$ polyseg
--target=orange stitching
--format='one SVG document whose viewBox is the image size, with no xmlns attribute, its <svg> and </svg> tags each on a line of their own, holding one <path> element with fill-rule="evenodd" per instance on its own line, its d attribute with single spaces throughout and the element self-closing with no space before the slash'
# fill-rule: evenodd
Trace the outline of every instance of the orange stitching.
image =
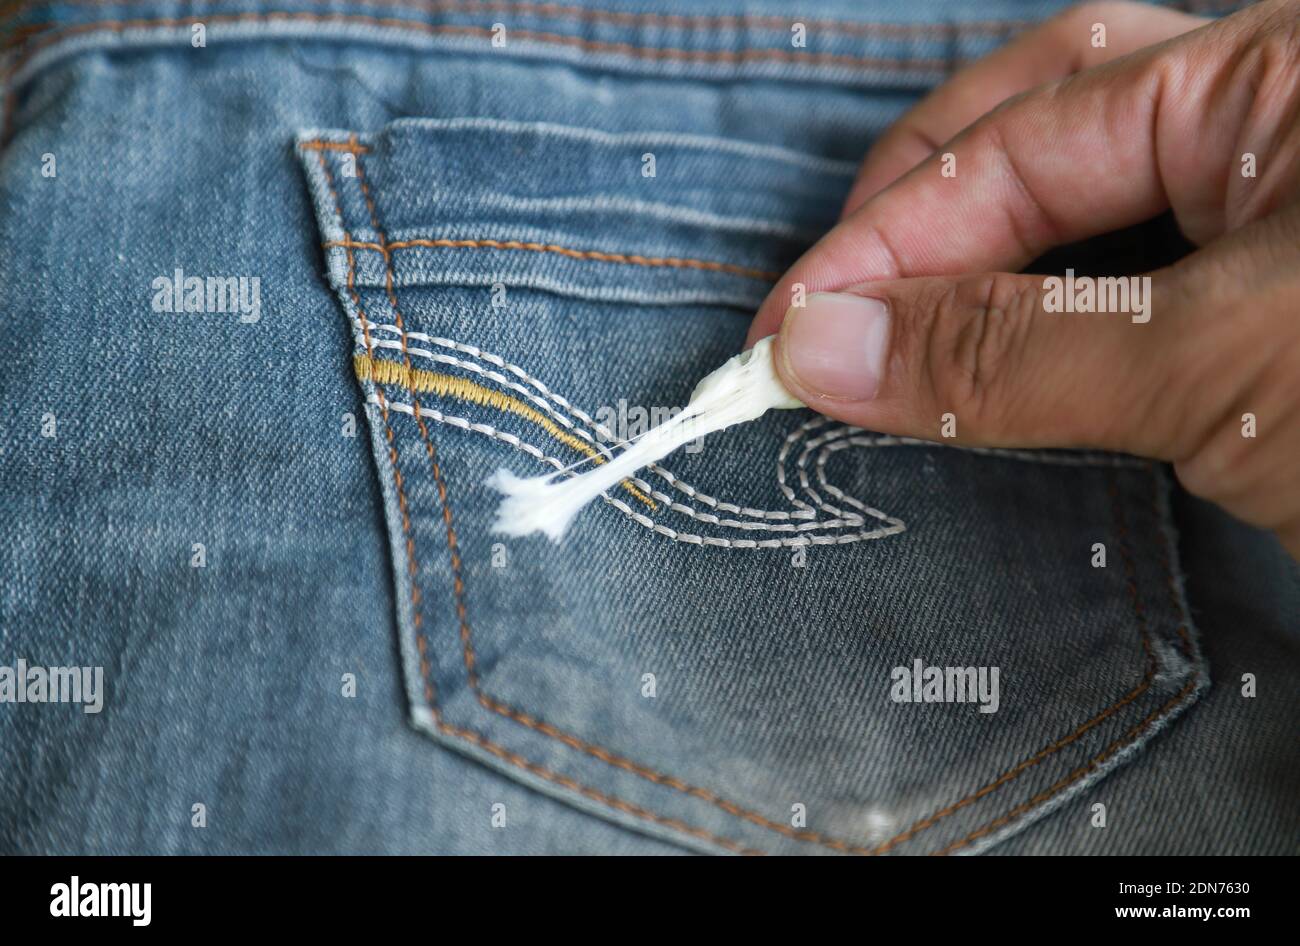
<svg viewBox="0 0 1300 946">
<path fill-rule="evenodd" d="M 482 706 L 608 764 L 714 805 L 728 813 L 801 842 L 809 842 L 845 853 L 871 855 L 883 853 L 908 840 L 964 807 L 986 796 L 1068 745 L 1136 699 L 1149 688 L 1154 669 L 1145 615 L 1137 595 L 1135 566 L 1127 547 L 1127 529 L 1119 502 L 1117 481 L 1113 480 L 1111 493 L 1121 539 L 1119 543 L 1130 581 L 1144 650 L 1148 658 L 1147 671 L 1142 682 L 1113 705 L 1085 723 L 1068 736 L 1054 742 L 974 793 L 910 827 L 905 831 L 876 847 L 859 846 L 812 831 L 795 829 L 722 798 L 712 791 L 657 772 L 601 747 L 581 739 L 499 701 L 481 689 L 464 596 L 461 562 L 448 493 L 427 427 L 421 423 L 420 427 L 431 463 L 446 526 L 463 659 L 471 688 Z M 1088 765 L 1007 813 L 961 841 L 954 842 L 937 853 L 946 854 L 1007 823 L 1069 785 L 1104 761 L 1116 749 L 1114 743 Z M 563 776 L 550 773 L 554 780 L 593 798 L 602 795 Z M 636 806 L 625 807 L 617 807 L 661 823 L 666 823 L 660 816 Z M 380 247 L 385 257 L 388 286 L 392 284 L 391 257 L 387 250 L 397 244 L 385 244 Z M 704 831 L 703 836 L 734 850 L 737 842 L 715 837 Z M 353 262 L 352 250 L 356 244 L 346 238 L 333 244 L 347 247 L 350 267 Z M 367 194 L 374 230 L 383 237 L 373 212 L 373 202 Z M 518 756 L 517 764 L 532 771 L 532 763 Z M 494 747 L 502 759 L 514 755 L 506 750 Z M 1138 732 L 1164 710 L 1159 710 L 1138 728 Z M 395 296 L 389 296 L 401 328 Z M 459 729 L 439 721 L 439 730 Z M 477 743 L 482 737 L 470 734 Z M 432 707 L 437 721 L 437 707 Z M 363 180 L 359 166 L 358 178 Z M 692 829 L 692 834 L 704 829 Z"/>
<path fill-rule="evenodd" d="M 764 852 L 744 846 L 735 841 L 717 836 L 704 829 L 693 826 L 674 818 L 665 817 L 642 807 L 604 793 L 547 769 L 517 754 L 491 742 L 476 732 L 441 721 L 435 708 L 434 715 L 439 731 L 447 734 L 454 735 L 481 747 L 498 757 L 545 779 L 561 785 L 608 806 L 635 816 L 706 840 L 737 853 L 753 856 L 761 856 Z"/>
<path fill-rule="evenodd" d="M 1141 681 L 1114 704 L 1083 724 L 1071 734 L 1048 745 L 978 790 L 913 825 L 898 835 L 883 843 L 878 850 L 882 853 L 908 840 L 959 810 L 981 799 L 1075 741 L 1142 695 L 1150 688 L 1155 672 L 1154 659 L 1149 638 L 1149 627 L 1142 610 L 1136 584 L 1136 567 L 1127 545 L 1127 523 L 1122 511 L 1118 487 L 1118 474 L 1111 471 L 1109 490 L 1120 550 L 1137 616 L 1141 641 L 1146 660 L 1146 670 Z"/>
<path fill-rule="evenodd" d="M 1175 614 L 1184 614 L 1184 608 L 1179 599 L 1172 562 L 1170 537 L 1165 530 L 1161 530 L 1160 556 L 1166 579 L 1166 587 L 1170 602 Z M 1193 656 L 1193 648 L 1186 622 L 1180 621 L 1176 632 L 1180 638 L 1184 655 L 1190 660 Z M 1152 507 L 1158 522 L 1163 517 L 1160 505 L 1160 494 L 1157 488 L 1153 488 Z"/>
<path fill-rule="evenodd" d="M 1180 692 L 1120 738 L 1110 744 L 1095 758 L 1038 795 L 959 841 L 955 841 L 936 853 L 943 855 L 961 848 L 1009 823 L 1021 814 L 1093 771 L 1120 748 L 1136 739 L 1157 719 L 1186 697 L 1199 684 L 1200 668 L 1194 668 L 1192 676 Z M 1170 599 L 1175 614 L 1180 614 L 1183 609 L 1177 598 L 1167 536 L 1163 531 L 1160 546 L 1162 563 L 1165 569 Z M 1191 643 L 1185 623 L 1180 621 L 1177 632 L 1182 641 L 1185 656 L 1192 657 Z M 1144 636 L 1144 644 L 1149 662 L 1144 687 L 1154 678 L 1155 666 L 1149 640 Z M 1158 485 L 1154 477 L 1161 475 L 1153 470 L 1153 512 L 1158 522 L 1161 517 L 1158 500 Z M 1134 596 L 1136 601 L 1135 567 L 1130 555 L 1126 555 L 1126 568 L 1133 577 Z M 1112 494 L 1118 500 L 1117 487 Z M 1116 505 L 1117 516 L 1122 519 Z"/>
<path fill-rule="evenodd" d="M 811 30 L 827 30 L 845 35 L 918 36 L 959 36 L 963 34 L 986 34 L 996 36 L 1035 25 L 1033 20 L 991 20 L 950 23 L 903 23 L 871 22 L 762 15 L 698 15 L 643 13 L 580 8 L 553 3 L 511 2 L 504 0 L 458 0 L 357 0 L 363 5 L 452 13 L 498 12 L 635 27 L 654 26 L 687 30 L 748 29 L 766 29 L 787 31 L 798 21 Z M 104 0 L 63 0 L 81 5 L 98 5 Z M 139 0 L 119 0 L 115 6 L 139 6 Z M 51 4 L 32 4 L 31 9 L 36 10 Z"/>
<path fill-rule="evenodd" d="M 1118 545 L 1125 568 L 1126 580 L 1135 614 L 1139 625 L 1145 658 L 1145 680 L 1149 681 L 1154 677 L 1156 670 L 1156 662 L 1149 635 L 1149 624 L 1144 606 L 1138 588 L 1136 566 L 1129 543 L 1129 534 L 1126 516 L 1123 511 L 1118 482 L 1118 473 L 1112 471 L 1110 477 L 1110 492 L 1118 537 Z M 1153 471 L 1153 482 L 1156 475 Z"/>
<path fill-rule="evenodd" d="M 416 579 L 418 571 L 413 540 L 409 527 L 410 523 L 409 511 L 401 478 L 396 466 L 395 439 L 390 425 L 387 404 L 381 389 L 377 388 L 378 401 L 384 421 L 390 459 L 394 464 L 394 479 L 398 489 L 400 511 L 402 516 L 404 533 L 407 537 L 408 569 L 411 580 L 411 595 L 415 626 L 420 627 L 422 616 L 419 607 L 419 594 Z M 372 352 L 372 345 L 359 294 L 355 287 L 354 272 L 354 257 L 349 249 L 348 254 L 349 270 L 347 288 L 361 319 L 365 346 L 368 352 Z M 318 151 L 317 156 L 341 220 L 342 215 L 341 204 L 334 179 L 322 152 Z"/>
<path fill-rule="evenodd" d="M 505 2 L 501 0 L 485 0 L 481 2 L 443 0 L 358 0 L 361 4 L 415 11 L 462 13 L 476 12 L 513 12 L 553 19 L 572 19 L 582 22 L 608 23 L 613 25 L 666 27 L 686 30 L 757 29 L 787 30 L 796 22 L 801 22 L 811 30 L 827 30 L 849 36 L 923 37 L 927 36 L 958 37 L 965 35 L 1003 36 L 1019 32 L 1039 24 L 1041 20 L 990 20 L 949 23 L 889 23 L 756 15 L 693 15 L 642 13 L 586 9 L 551 3 Z M 1208 15 L 1235 9 L 1241 5 L 1237 0 L 1199 3 L 1193 0 L 1171 3 L 1171 8 Z M 0 5 L 0 26 L 30 11 L 34 12 L 53 4 L 18 2 Z M 115 6 L 143 6 L 143 0 L 118 0 Z M 81 5 L 98 5 L 104 0 L 63 0 Z"/>
<path fill-rule="evenodd" d="M 963 60 L 914 59 L 906 60 L 775 50 L 707 51 L 636 46 L 632 44 L 599 42 L 561 34 L 516 30 L 514 36 L 554 45 L 571 46 L 592 52 L 610 52 L 651 59 L 734 62 L 773 60 L 869 68 L 887 72 L 940 71 L 946 74 Z M 108 20 L 72 25 L 45 31 L 40 41 L 28 48 L 26 44 L 5 77 L 6 85 L 35 52 L 67 36 L 97 29 L 108 29 L 119 32 L 129 28 L 183 26 L 197 23 L 302 21 L 356 23 L 402 29 L 430 34 L 466 35 L 489 37 L 493 34 L 486 28 L 430 24 L 412 20 L 340 14 L 322 14 L 300 11 L 263 13 L 216 14 L 205 17 Z M 17 90 L 11 87 L 5 98 L 0 125 L 0 145 L 8 141 L 12 117 L 17 101 Z M 851 32 L 859 28 L 864 35 L 873 28 L 887 34 L 890 24 L 857 24 L 841 20 L 840 31 Z M 977 24 L 958 24 L 953 36 L 974 28 Z M 916 24 L 914 29 L 942 28 L 945 24 Z M 587 11 L 607 15 L 654 16 L 650 14 L 617 14 L 606 11 Z M 1013 27 L 1032 25 L 1032 21 L 1006 21 Z M 20 16 L 27 11 L 18 5 L 13 16 Z M 985 21 L 978 26 L 996 26 L 998 21 Z M 1229 2 L 1222 9 L 1233 9 L 1237 4 Z M 837 21 L 803 21 L 829 24 Z M 743 17 L 736 25 L 745 26 Z"/>
<path fill-rule="evenodd" d="M 406 545 L 413 625 L 418 632 L 422 626 L 421 599 L 418 582 L 418 568 L 413 535 L 410 526 L 409 507 L 397 462 L 397 453 L 387 405 L 381 389 L 376 388 L 377 398 L 383 420 L 390 461 L 393 466 Z M 347 288 L 361 320 L 364 343 L 369 354 L 373 349 L 359 294 L 355 287 L 355 260 L 350 248 L 347 252 L 348 266 Z M 436 707 L 436 702 L 423 634 L 417 633 L 417 645 L 426 701 Z M 317 150 L 317 156 L 338 214 L 342 221 L 342 206 L 333 176 L 322 150 Z"/>
<path fill-rule="evenodd" d="M 759 61 L 779 61 L 817 65 L 833 65 L 901 73 L 947 71 L 952 62 L 942 59 L 913 59 L 901 60 L 776 49 L 716 50 L 694 50 L 666 47 L 645 47 L 627 43 L 600 41 L 541 31 L 513 30 L 514 38 L 552 45 L 571 47 L 594 53 L 611 53 L 652 60 L 740 63 Z M 306 11 L 282 12 L 218 14 L 203 17 L 114 19 L 69 25 L 48 32 L 24 49 L 23 54 L 9 72 L 10 78 L 38 51 L 65 37 L 98 30 L 120 32 L 130 29 L 189 26 L 195 23 L 214 24 L 296 22 L 332 23 L 378 26 L 428 34 L 491 38 L 494 31 L 484 27 L 431 24 L 415 20 L 354 14 L 325 14 Z"/>
<path fill-rule="evenodd" d="M 393 282 L 393 273 L 385 233 L 380 227 L 374 202 L 360 158 L 358 153 L 356 163 L 356 176 L 367 207 L 373 230 L 377 234 L 385 261 L 386 276 L 385 283 L 386 293 L 394 313 L 396 326 L 400 334 L 400 343 L 407 379 L 411 378 L 413 370 L 407 345 L 407 338 L 401 313 L 398 307 Z M 428 440 L 428 432 L 422 415 L 417 392 L 408 386 L 411 396 L 414 415 L 422 435 Z M 354 134 L 349 140 L 349 145 L 358 146 L 357 138 Z"/>
<path fill-rule="evenodd" d="M 11 33 L 6 37 L 2 49 L 7 51 L 22 44 L 31 36 L 50 29 L 53 25 L 49 23 L 39 23 L 35 24 L 26 24 L 14 27 Z"/>
<path fill-rule="evenodd" d="M 35 3 L 18 0 L 5 0 L 0 6 L 0 29 L 4 28 L 8 23 L 21 17 L 29 12 L 34 12 L 38 7 Z"/>
<path fill-rule="evenodd" d="M 482 2 L 421 2 L 417 0 L 361 0 L 367 4 L 429 10 L 435 12 L 468 12 L 475 11 L 531 14 L 550 19 L 566 19 L 637 27 L 646 26 L 675 28 L 687 30 L 748 29 L 754 28 L 787 31 L 797 22 L 802 23 L 811 31 L 824 29 L 847 35 L 917 36 L 938 35 L 959 35 L 963 32 L 999 34 L 1030 26 L 1033 21 L 1024 20 L 988 21 L 948 24 L 869 22 L 763 15 L 696 15 L 629 12 L 580 8 L 554 3 L 508 2 L 489 0 Z"/>
<path fill-rule="evenodd" d="M 338 142 L 318 140 L 303 142 L 298 145 L 308 151 L 333 150 L 361 154 L 368 153 L 370 149 L 366 146 L 354 141 L 344 142 Z"/>
<path fill-rule="evenodd" d="M 114 19 L 68 25 L 44 32 L 36 41 L 24 46 L 5 76 L 5 84 L 10 85 L 0 120 L 0 144 L 8 141 L 18 93 L 10 81 L 34 54 L 66 37 L 97 30 L 122 31 L 139 28 L 163 28 L 203 24 L 301 22 L 354 24 L 406 30 L 423 34 L 492 38 L 494 32 L 488 28 L 427 23 L 408 19 L 352 14 L 318 13 L 306 11 L 282 12 L 215 14 L 203 17 Z M 552 45 L 573 47 L 586 52 L 616 54 L 651 60 L 743 63 L 753 61 L 782 61 L 815 65 L 832 65 L 897 73 L 949 71 L 951 63 L 940 59 L 914 59 L 902 60 L 773 49 L 750 49 L 735 51 L 690 50 L 664 47 L 645 47 L 627 43 L 606 42 L 541 31 L 514 30 L 514 38 Z"/>
<path fill-rule="evenodd" d="M 727 813 L 800 842 L 814 843 L 843 853 L 859 855 L 871 855 L 879 852 L 875 849 L 857 845 L 810 830 L 800 829 L 775 821 L 726 799 L 709 790 L 686 782 L 679 778 L 664 775 L 617 754 L 558 729 L 554 726 L 498 701 L 489 694 L 478 689 L 475 674 L 470 681 L 479 702 L 486 708 L 546 735 L 612 766 L 637 775 L 654 784 L 662 785 L 715 806 Z M 466 660 L 473 660 L 472 645 Z"/>
<path fill-rule="evenodd" d="M 658 267 L 682 268 L 722 272 L 773 282 L 779 278 L 779 273 L 722 262 L 673 257 L 648 257 L 636 254 L 610 253 L 592 250 L 579 250 L 552 244 L 516 241 L 502 241 L 487 239 L 414 239 L 387 243 L 387 249 L 428 248 L 483 248 L 554 253 L 575 259 Z M 351 249 L 364 249 L 384 252 L 384 247 L 377 244 L 350 240 L 326 242 L 325 247 L 346 246 Z"/>
<path fill-rule="evenodd" d="M 890 37 L 986 35 L 996 37 L 1020 31 L 1040 24 L 1042 19 L 978 20 L 947 23 L 898 23 L 758 15 L 709 15 L 665 14 L 580 8 L 556 3 L 511 2 L 506 0 L 356 0 L 362 5 L 439 13 L 500 12 L 635 27 L 663 27 L 687 30 L 750 29 L 789 30 L 796 22 L 803 23 L 810 31 L 824 30 L 849 36 L 886 36 Z M 1239 0 L 1182 0 L 1169 4 L 1171 8 L 1204 15 L 1236 9 L 1243 5 Z M 0 25 L 27 12 L 35 12 L 54 4 L 13 2 L 0 5 Z M 89 6 L 105 5 L 105 0 L 62 0 L 66 3 Z M 118 0 L 112 5 L 123 7 L 145 5 L 145 0 Z"/>
<path fill-rule="evenodd" d="M 414 536 L 411 527 L 405 490 L 386 402 L 381 391 L 377 388 L 377 397 L 384 423 L 398 496 L 407 553 L 408 570 L 411 575 L 411 598 L 425 698 L 439 732 L 468 741 L 514 765 L 618 810 L 709 841 L 737 853 L 757 855 L 764 853 L 678 820 L 662 816 L 634 804 L 596 790 L 550 770 L 494 743 L 480 734 L 444 721 L 438 708 L 430 671 L 420 609 Z M 420 427 L 433 468 L 447 524 L 455 580 L 454 585 L 458 614 L 465 634 L 468 630 L 463 599 L 463 584 L 460 574 L 460 562 L 446 498 L 446 489 L 426 425 L 421 422 Z M 355 257 L 348 250 L 348 289 L 361 320 L 367 352 L 371 344 L 359 295 L 355 290 L 354 273 Z M 342 220 L 342 207 L 332 175 L 326 166 L 324 174 L 338 214 Z M 375 231 L 383 235 L 373 211 L 373 200 L 365 188 Z M 363 172 L 358 160 L 357 175 L 359 181 L 364 182 Z M 417 421 L 421 421 L 418 405 L 412 395 Z M 400 311 L 393 305 L 397 324 L 401 325 Z M 318 159 L 325 165 L 324 152 L 317 151 Z"/>
<path fill-rule="evenodd" d="M 934 853 L 941 856 L 949 854 L 1013 821 L 1021 815 L 1057 794 L 1067 787 L 1093 771 L 1111 756 L 1140 736 L 1158 718 L 1187 696 L 1196 685 L 1200 676 L 1197 670 L 1182 690 L 1163 706 L 1155 710 L 1140 723 L 1105 748 L 1098 756 L 1042 792 L 982 828 Z"/>
<path fill-rule="evenodd" d="M 879 846 L 874 853 L 883 853 L 908 840 L 959 810 L 985 797 L 1058 751 L 1074 742 L 1087 732 L 1139 697 L 1150 688 L 1150 679 L 1145 679 L 1116 703 L 1084 724 L 1073 733 L 1045 747 L 1033 756 L 1025 760 L 987 785 L 957 802 L 916 823 L 900 834 Z"/>
</svg>

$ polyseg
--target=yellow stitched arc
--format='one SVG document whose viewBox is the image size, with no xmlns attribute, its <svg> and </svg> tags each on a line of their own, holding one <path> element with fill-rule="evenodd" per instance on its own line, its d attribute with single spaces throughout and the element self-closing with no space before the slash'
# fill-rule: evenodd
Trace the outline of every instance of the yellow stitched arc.
<svg viewBox="0 0 1300 946">
<path fill-rule="evenodd" d="M 359 380 L 372 380 L 380 384 L 397 384 L 416 393 L 430 392 L 437 395 L 510 412 L 537 425 L 556 439 L 599 464 L 606 462 L 604 456 L 588 442 L 564 430 L 550 418 L 516 398 L 461 377 L 408 367 L 390 360 L 373 358 L 364 354 L 354 356 L 354 369 Z M 620 484 L 631 495 L 651 508 L 657 508 L 656 502 L 627 479 Z"/>
</svg>

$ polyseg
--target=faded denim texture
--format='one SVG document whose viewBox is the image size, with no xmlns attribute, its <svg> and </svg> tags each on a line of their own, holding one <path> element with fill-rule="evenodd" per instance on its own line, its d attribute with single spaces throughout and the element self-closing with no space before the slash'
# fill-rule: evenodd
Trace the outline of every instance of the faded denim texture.
<svg viewBox="0 0 1300 946">
<path fill-rule="evenodd" d="M 790 411 L 709 438 L 583 511 L 563 544 L 492 536 L 495 468 L 531 476 L 605 448 L 599 425 L 638 409 L 682 407 L 697 379 L 736 351 L 770 280 L 831 224 L 867 147 L 917 96 L 1059 3 L 819 4 L 804 48 L 790 47 L 790 12 L 778 3 L 609 3 L 583 9 L 515 4 L 351 3 L 32 5 L 9 18 L 7 140 L 0 163 L 1 288 L 6 324 L 0 661 L 104 666 L 105 711 L 0 703 L 0 849 L 7 852 L 894 853 L 1058 853 L 1294 852 L 1298 836 L 1294 726 L 1300 680 L 1297 570 L 1272 540 L 1183 495 L 1162 467 L 1104 454 L 972 451 L 893 440 Z M 929 665 L 999 667 L 1000 708 L 892 702 L 890 672 L 919 658 Z M 175 272 L 260 278 L 260 314 L 153 311 L 153 281 Z M 205 21 L 207 47 L 192 48 L 190 19 Z M 190 827 L 194 803 L 207 806 L 208 828 Z M 1107 805 L 1107 828 L 1089 825 L 1094 804 Z M 1094 542 L 1107 546 L 1106 568 L 1090 566 Z M 1243 673 L 1258 677 L 1258 696 L 1241 696 Z M 343 674 L 357 676 L 356 698 L 340 695 Z"/>
</svg>

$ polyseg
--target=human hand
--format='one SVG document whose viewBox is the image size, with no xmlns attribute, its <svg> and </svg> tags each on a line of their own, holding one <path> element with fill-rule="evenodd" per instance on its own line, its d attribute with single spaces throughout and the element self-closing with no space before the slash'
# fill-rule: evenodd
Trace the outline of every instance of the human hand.
<svg viewBox="0 0 1300 946">
<path fill-rule="evenodd" d="M 956 75 L 901 119 L 868 154 L 839 224 L 802 257 L 773 289 L 751 326 L 750 342 L 780 330 L 774 361 L 784 384 L 808 405 L 841 421 L 888 433 L 938 439 L 947 422 L 957 443 L 1025 447 L 1089 447 L 1124 451 L 1171 462 L 1184 487 L 1255 525 L 1275 530 L 1292 555 L 1300 558 L 1300 42 L 1300 2 L 1265 2 L 1217 22 L 1133 3 L 1102 3 L 1073 8 Z M 1124 312 L 1053 311 L 1067 294 L 1042 276 L 1012 274 L 1048 249 L 1137 223 L 1170 209 L 1197 252 L 1140 282 L 1111 287 Z M 1103 26 L 1106 46 L 1092 45 Z"/>
</svg>

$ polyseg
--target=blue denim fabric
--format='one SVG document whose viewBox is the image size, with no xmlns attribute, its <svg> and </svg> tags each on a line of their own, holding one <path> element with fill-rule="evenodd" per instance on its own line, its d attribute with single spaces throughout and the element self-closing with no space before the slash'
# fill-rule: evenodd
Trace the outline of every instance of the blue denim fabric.
<svg viewBox="0 0 1300 946">
<path fill-rule="evenodd" d="M 831 223 L 867 146 L 917 96 L 1059 3 L 820 5 L 797 49 L 782 4 L 603 3 L 582 9 L 511 3 L 33 4 L 4 21 L 7 143 L 0 159 L 0 288 L 6 319 L 0 661 L 104 666 L 105 711 L 0 703 L 0 848 L 8 852 L 742 852 L 813 853 L 1294 851 L 1298 576 L 1274 542 L 1179 494 L 1162 468 L 1112 455 L 969 451 L 891 440 L 790 412 L 711 437 L 583 512 L 563 545 L 491 535 L 493 469 L 531 474 L 584 459 L 635 410 L 683 406 L 696 379 L 738 349 L 750 315 L 776 274 Z M 891 670 L 925 664 L 1000 668 L 1000 708 L 891 701 Z M 154 279 L 184 274 L 260 278 L 260 314 L 154 311 Z M 205 21 L 207 47 L 192 48 L 190 19 Z M 1258 696 L 1241 697 L 1241 673 L 1259 676 Z M 1108 828 L 1089 825 L 1095 803 L 1108 804 Z M 208 827 L 191 827 L 193 804 L 207 806 Z M 1107 567 L 1091 567 L 1094 542 L 1106 545 Z M 356 675 L 357 697 L 341 696 L 343 674 Z"/>
</svg>

